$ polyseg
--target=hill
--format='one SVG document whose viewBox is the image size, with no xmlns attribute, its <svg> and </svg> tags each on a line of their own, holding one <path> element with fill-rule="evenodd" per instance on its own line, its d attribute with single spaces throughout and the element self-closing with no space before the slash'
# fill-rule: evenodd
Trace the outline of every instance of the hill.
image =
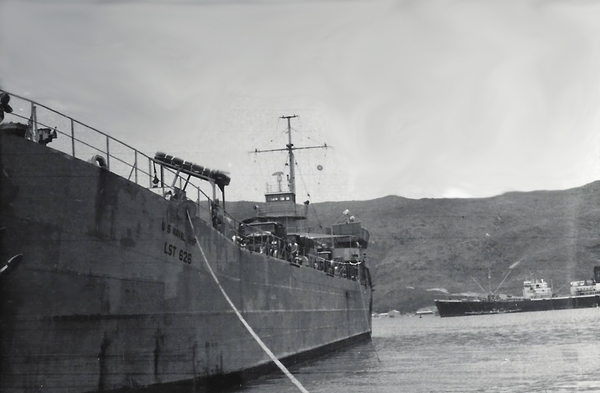
<svg viewBox="0 0 600 393">
<path fill-rule="evenodd" d="M 328 202 L 311 205 L 312 226 L 328 227 L 341 217 L 341 212 L 347 209 L 370 230 L 369 264 L 375 284 L 374 309 L 380 312 L 396 309 L 405 312 L 413 312 L 420 308 L 433 305 L 433 298 L 445 298 L 447 293 L 483 292 L 489 288 L 495 291 L 507 274 L 509 274 L 498 292 L 519 295 L 522 291 L 522 281 L 532 278 L 542 278 L 553 283 L 555 293 L 568 294 L 570 280 L 591 278 L 593 266 L 600 265 L 600 182 L 594 182 L 581 187 L 562 191 L 513 192 L 490 198 L 466 199 L 427 199 L 413 200 L 396 196 L 392 196 L 366 201 Z M 228 209 L 235 218 L 252 216 L 256 202 L 228 202 Z"/>
</svg>

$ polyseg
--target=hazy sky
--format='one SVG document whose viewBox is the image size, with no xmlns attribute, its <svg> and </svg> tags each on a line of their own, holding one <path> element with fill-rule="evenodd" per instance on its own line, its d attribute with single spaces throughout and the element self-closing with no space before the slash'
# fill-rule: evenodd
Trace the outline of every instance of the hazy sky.
<svg viewBox="0 0 600 393">
<path fill-rule="evenodd" d="M 299 114 L 293 124 L 297 147 L 326 143 L 334 149 L 299 152 L 299 199 L 305 199 L 305 183 L 314 201 L 368 199 L 394 194 L 411 198 L 484 197 L 508 192 L 576 187 L 600 179 L 600 2 L 503 0 L 425 1 L 342 0 L 332 1 L 45 1 L 0 0 L 0 87 L 50 105 L 152 155 L 158 150 L 231 173 L 230 199 L 260 200 L 273 171 L 284 170 L 285 156 L 247 154 L 256 148 L 271 149 L 286 145 L 285 124 L 278 116 Z"/>
</svg>

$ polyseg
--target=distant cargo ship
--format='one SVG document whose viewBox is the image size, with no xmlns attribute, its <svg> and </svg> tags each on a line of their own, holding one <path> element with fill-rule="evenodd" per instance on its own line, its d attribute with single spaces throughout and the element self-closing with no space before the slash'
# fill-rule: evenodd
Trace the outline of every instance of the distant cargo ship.
<svg viewBox="0 0 600 393">
<path fill-rule="evenodd" d="M 207 168 L 164 153 L 149 156 L 97 130 L 38 103 L 13 95 L 14 112 L 8 104 L 10 95 L 0 92 L 4 121 L 0 126 L 0 392 L 34 391 L 80 392 L 204 382 L 221 377 L 240 376 L 272 365 L 273 360 L 250 333 L 243 318 L 277 359 L 291 360 L 371 337 L 372 285 L 366 257 L 369 234 L 354 217 L 332 225 L 327 233 L 314 233 L 306 226 L 306 205 L 297 205 L 292 168 L 288 187 L 267 192 L 265 207 L 243 222 L 227 215 L 224 195 L 230 180 L 228 173 Z M 288 117 L 289 143 L 284 150 L 290 154 L 289 166 L 295 164 Z"/>
<path fill-rule="evenodd" d="M 435 300 L 440 317 L 446 317 L 491 314 L 541 311 L 596 307 L 600 306 L 600 266 L 595 266 L 594 271 L 594 279 L 579 281 L 571 281 L 570 286 L 570 296 L 554 296 L 547 282 L 543 280 L 529 280 L 523 282 L 523 296 L 501 299 L 494 295 L 489 295 L 487 299 Z"/>
</svg>

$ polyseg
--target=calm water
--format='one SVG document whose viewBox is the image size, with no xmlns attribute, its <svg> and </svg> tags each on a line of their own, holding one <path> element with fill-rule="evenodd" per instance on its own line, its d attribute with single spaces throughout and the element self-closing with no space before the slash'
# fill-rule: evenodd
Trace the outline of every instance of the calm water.
<svg viewBox="0 0 600 393">
<path fill-rule="evenodd" d="M 582 309 L 546 312 L 445 318 L 429 316 L 415 317 L 381 318 L 373 320 L 373 341 L 289 369 L 310 393 L 421 392 L 600 392 L 600 309 Z M 282 374 L 273 374 L 250 382 L 244 387 L 230 392 L 256 393 L 297 392 L 295 386 Z"/>
</svg>

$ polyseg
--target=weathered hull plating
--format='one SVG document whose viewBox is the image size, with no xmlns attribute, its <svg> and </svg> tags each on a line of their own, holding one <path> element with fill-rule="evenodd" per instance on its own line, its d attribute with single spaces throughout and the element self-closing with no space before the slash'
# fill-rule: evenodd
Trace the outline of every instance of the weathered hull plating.
<svg viewBox="0 0 600 393">
<path fill-rule="evenodd" d="M 583 296 L 555 297 L 540 299 L 518 299 L 490 301 L 462 300 L 436 300 L 435 302 L 440 316 L 443 317 L 477 315 L 522 312 L 546 311 L 555 310 L 596 307 L 600 306 L 600 295 L 585 295 Z"/>
<path fill-rule="evenodd" d="M 0 228 L 5 228 L 1 241 L 1 259 L 20 253 L 24 258 L 18 267 L 1 278 L 1 346 L 0 391 L 15 392 L 44 390 L 67 392 L 98 391 L 199 379 L 237 372 L 269 363 L 269 358 L 247 332 L 226 302 L 205 266 L 194 238 L 199 242 L 223 286 L 244 317 L 275 355 L 284 358 L 331 344 L 370 334 L 371 289 L 360 282 L 330 276 L 314 269 L 296 267 L 285 261 L 250 252 L 237 246 L 199 218 L 193 218 L 194 234 L 187 220 L 186 207 L 167 200 L 106 170 L 22 138 L 0 133 Z"/>
</svg>

